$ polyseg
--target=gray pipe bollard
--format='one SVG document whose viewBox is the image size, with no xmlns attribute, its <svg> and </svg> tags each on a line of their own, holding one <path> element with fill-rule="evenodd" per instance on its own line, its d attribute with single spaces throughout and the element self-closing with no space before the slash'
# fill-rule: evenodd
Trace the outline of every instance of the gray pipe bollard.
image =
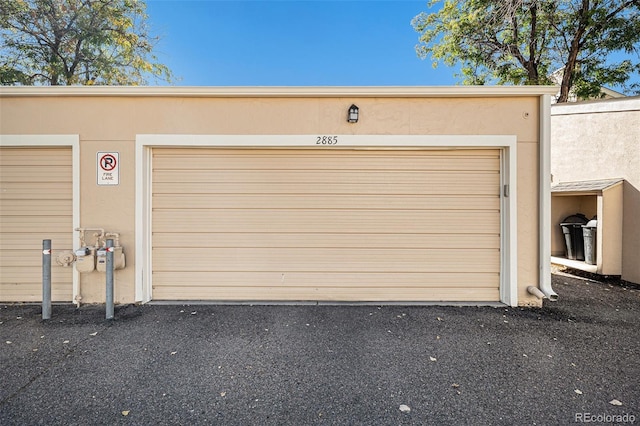
<svg viewBox="0 0 640 426">
<path fill-rule="evenodd" d="M 43 239 L 42 262 L 42 319 L 47 320 L 51 318 L 51 239 Z"/>
<path fill-rule="evenodd" d="M 106 319 L 109 320 L 113 319 L 114 315 L 114 258 L 113 239 L 107 239 L 106 242 L 106 311 Z"/>
</svg>

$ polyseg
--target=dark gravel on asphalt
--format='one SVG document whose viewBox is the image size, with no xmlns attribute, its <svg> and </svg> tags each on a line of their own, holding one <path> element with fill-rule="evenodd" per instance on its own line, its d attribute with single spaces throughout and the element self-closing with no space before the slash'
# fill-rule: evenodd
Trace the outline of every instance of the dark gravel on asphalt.
<svg viewBox="0 0 640 426">
<path fill-rule="evenodd" d="M 326 425 L 571 424 L 579 420 L 640 424 L 640 288 L 556 273 L 552 282 L 561 300 L 545 303 L 543 308 L 409 306 L 281 306 L 149 305 L 116 307 L 115 321 L 104 321 L 104 306 L 54 306 L 52 319 L 43 323 L 39 305 L 0 305 L 0 425 L 41 425 L 135 424 L 152 425 L 233 424 Z"/>
</svg>

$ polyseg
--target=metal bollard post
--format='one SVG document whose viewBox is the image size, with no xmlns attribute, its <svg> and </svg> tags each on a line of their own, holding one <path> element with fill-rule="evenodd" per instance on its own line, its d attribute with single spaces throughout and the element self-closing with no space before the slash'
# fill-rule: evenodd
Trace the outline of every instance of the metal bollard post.
<svg viewBox="0 0 640 426">
<path fill-rule="evenodd" d="M 108 320 L 113 319 L 114 315 L 114 258 L 113 239 L 107 239 L 106 242 L 107 253 L 106 254 L 106 319 Z"/>
<path fill-rule="evenodd" d="M 43 240 L 42 261 L 42 311 L 42 319 L 47 320 L 51 318 L 51 240 L 48 239 Z"/>
</svg>

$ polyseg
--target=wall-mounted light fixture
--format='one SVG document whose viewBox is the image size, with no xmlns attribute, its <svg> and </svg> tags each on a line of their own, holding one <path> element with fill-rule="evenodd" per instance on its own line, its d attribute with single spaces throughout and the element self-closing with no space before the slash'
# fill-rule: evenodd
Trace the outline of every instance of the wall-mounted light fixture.
<svg viewBox="0 0 640 426">
<path fill-rule="evenodd" d="M 350 123 L 354 123 L 358 122 L 359 114 L 359 108 L 354 104 L 352 104 L 349 108 L 347 121 Z"/>
</svg>

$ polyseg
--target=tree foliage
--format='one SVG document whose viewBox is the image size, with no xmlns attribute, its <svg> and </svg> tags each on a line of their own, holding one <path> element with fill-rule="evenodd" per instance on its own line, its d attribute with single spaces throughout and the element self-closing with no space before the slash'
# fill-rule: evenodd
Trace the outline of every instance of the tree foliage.
<svg viewBox="0 0 640 426">
<path fill-rule="evenodd" d="M 148 78 L 170 81 L 173 75 L 166 66 L 159 63 L 152 51 L 159 38 L 150 36 L 147 28 L 144 2 L 136 0 L 0 0 L 0 83 L 7 85 L 89 85 L 93 84 L 116 85 L 133 85 L 146 84 Z"/>
<path fill-rule="evenodd" d="M 448 0 L 443 2 L 431 0 L 427 7 L 435 9 L 432 13 L 422 12 L 411 21 L 414 29 L 421 34 L 416 49 L 421 58 L 432 57 L 435 67 L 439 61 L 449 65 L 460 64 L 464 84 L 550 84 L 552 72 L 560 76 L 560 95 L 557 102 L 566 102 L 571 90 L 581 97 L 599 96 L 601 85 L 623 85 L 627 90 L 638 89 L 638 84 L 626 85 L 631 77 L 640 70 L 640 0 Z"/>
</svg>

